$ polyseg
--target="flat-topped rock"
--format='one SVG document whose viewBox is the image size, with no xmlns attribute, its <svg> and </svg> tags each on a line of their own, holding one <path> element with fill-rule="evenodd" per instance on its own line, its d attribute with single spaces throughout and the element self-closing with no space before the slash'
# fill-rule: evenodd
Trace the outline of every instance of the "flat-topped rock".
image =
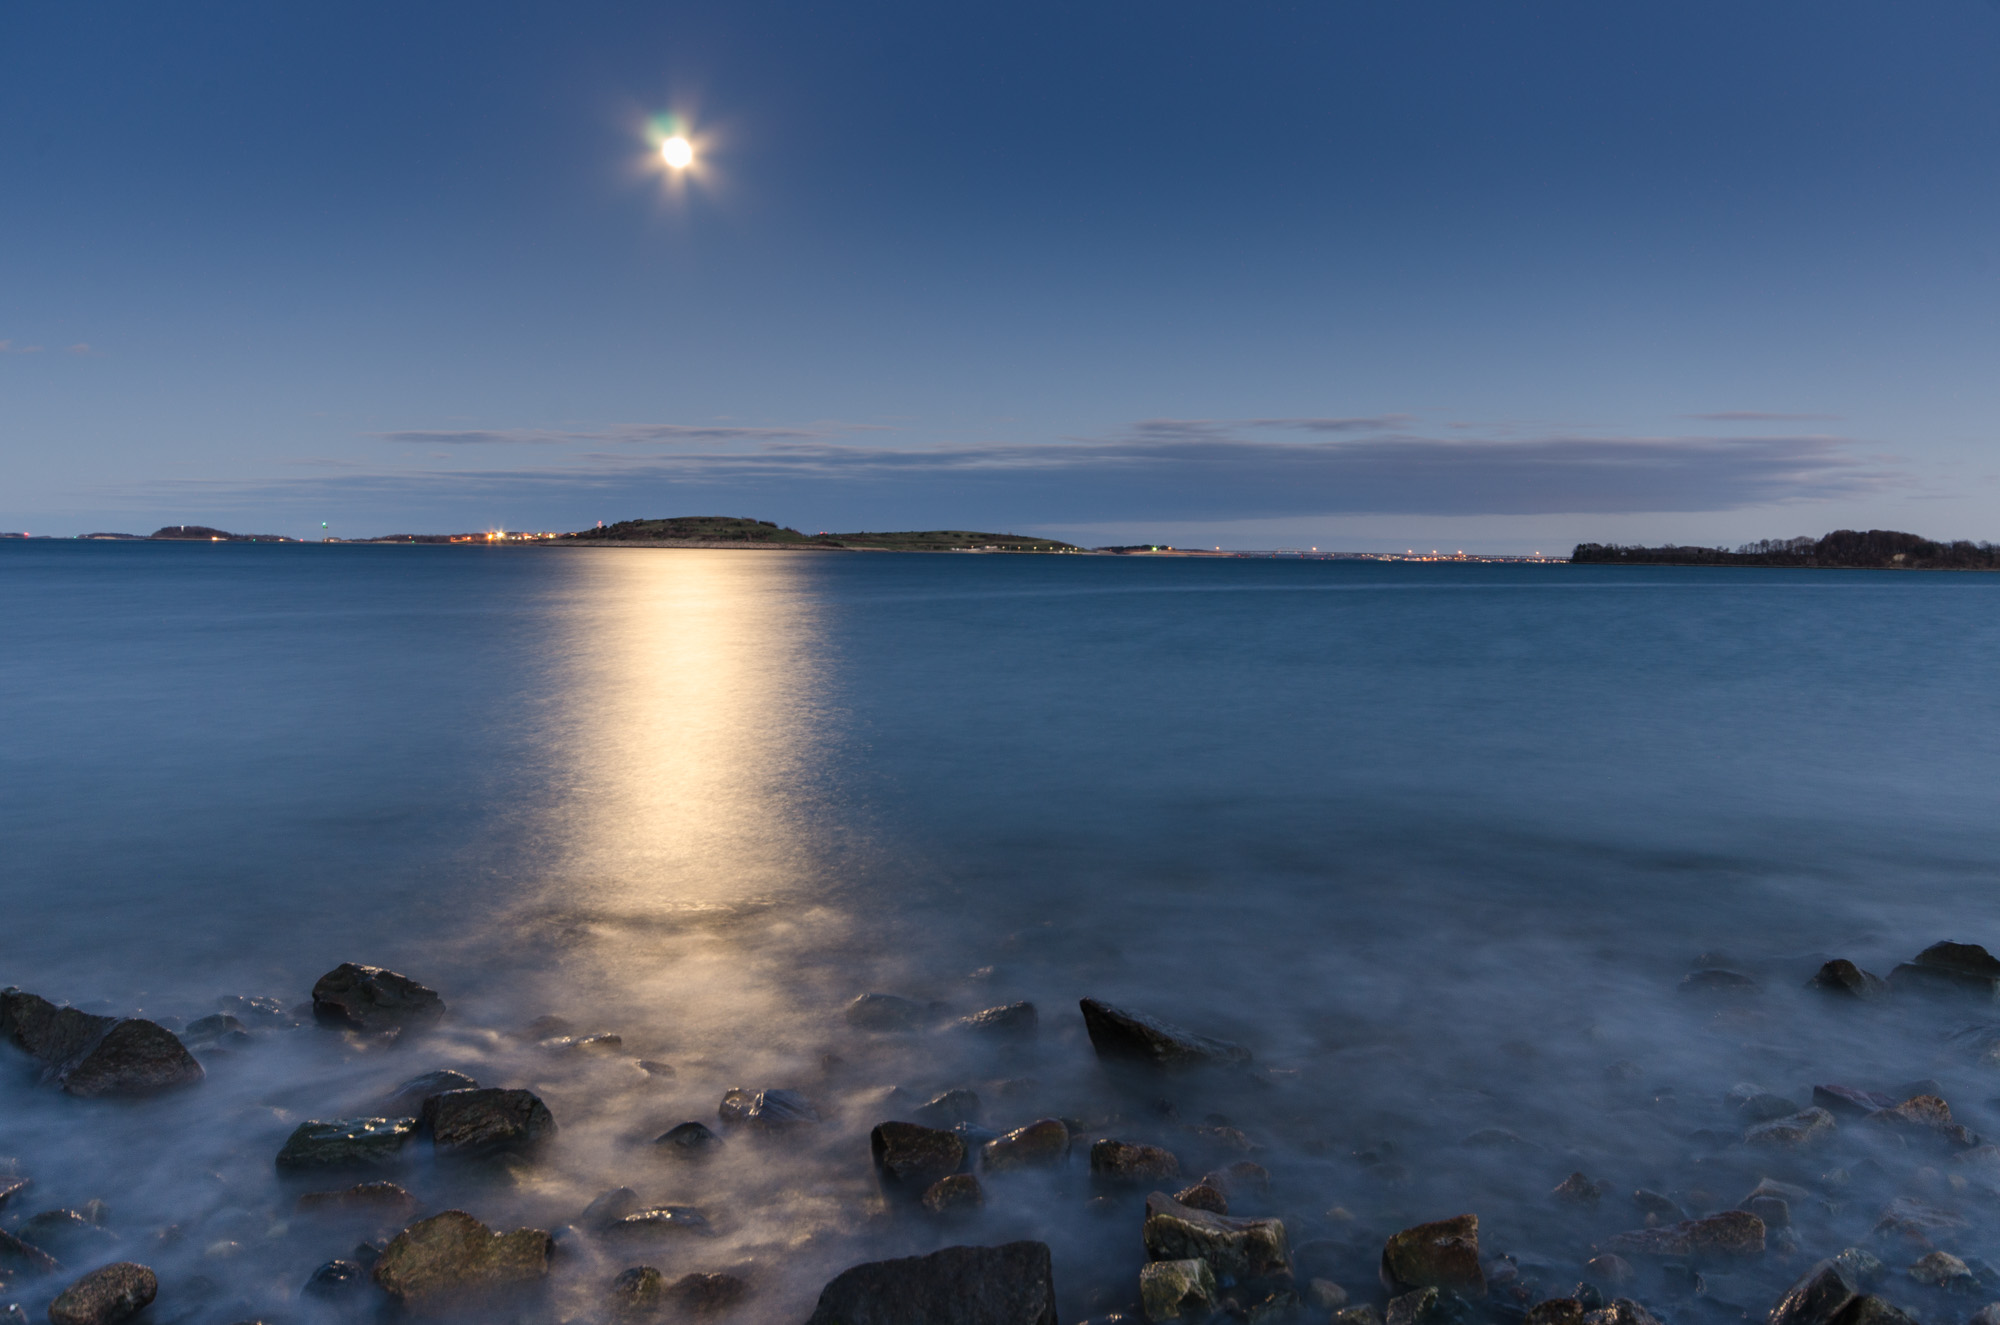
<svg viewBox="0 0 2000 1325">
<path fill-rule="evenodd" d="M 391 1241 L 371 1271 L 374 1281 L 403 1306 L 418 1308 L 461 1303 L 467 1295 L 544 1279 L 554 1242 L 546 1231 L 525 1228 L 499 1234 L 465 1211 L 450 1210 L 408 1226 Z"/>
<path fill-rule="evenodd" d="M 1634 1230 L 1614 1235 L 1601 1246 L 1604 1251 L 1630 1257 L 1685 1259 L 1726 1259 L 1759 1256 L 1765 1251 L 1766 1226 L 1760 1218 L 1745 1211 L 1726 1211 L 1715 1215 L 1654 1228 Z"/>
<path fill-rule="evenodd" d="M 870 1135 L 871 1153 L 876 1170 L 885 1188 L 916 1197 L 940 1179 L 957 1172 L 968 1157 L 964 1141 L 953 1132 L 901 1121 L 889 1121 L 875 1127 Z"/>
<path fill-rule="evenodd" d="M 115 1325 L 137 1314 L 155 1299 L 158 1289 L 157 1277 L 149 1267 L 132 1262 L 118 1262 L 93 1271 L 72 1284 L 57 1297 L 48 1310 L 50 1325 Z"/>
<path fill-rule="evenodd" d="M 531 1092 L 519 1089 L 477 1088 L 446 1091 L 429 1097 L 424 1103 L 423 1122 L 431 1131 L 433 1146 L 439 1153 L 466 1156 L 486 1155 L 504 1151 L 525 1152 L 557 1134 L 556 1120 L 543 1102 Z"/>
<path fill-rule="evenodd" d="M 477 1080 L 464 1072 L 448 1069 L 438 1069 L 409 1079 L 401 1083 L 384 1099 L 379 1108 L 381 1115 L 390 1117 L 421 1116 L 426 1100 L 448 1091 L 480 1088 Z"/>
<path fill-rule="evenodd" d="M 289 1170 L 375 1168 L 395 1162 L 416 1131 L 417 1119 L 369 1117 L 365 1118 L 305 1121 L 296 1127 L 275 1160 L 279 1168 Z"/>
<path fill-rule="evenodd" d="M 1157 1325 L 1178 1319 L 1203 1320 L 1209 1315 L 1219 1294 L 1215 1278 L 1207 1263 L 1198 1259 L 1152 1261 L 1142 1268 L 1140 1279 L 1141 1305 L 1147 1320 Z"/>
<path fill-rule="evenodd" d="M 956 1246 L 927 1255 L 860 1264 L 844 1271 L 825 1286 L 806 1325 L 1057 1325 L 1054 1287 L 1049 1249 L 1045 1243 L 1022 1241 L 995 1247 Z"/>
<path fill-rule="evenodd" d="M 370 1181 L 343 1188 L 303 1193 L 295 1202 L 295 1210 L 300 1214 L 323 1213 L 354 1213 L 404 1218 L 417 1207 L 416 1198 L 399 1184 L 389 1181 Z"/>
<path fill-rule="evenodd" d="M 1381 1259 L 1380 1274 L 1383 1284 L 1391 1290 L 1434 1288 L 1476 1301 L 1485 1297 L 1486 1285 L 1480 1261 L 1477 1215 L 1466 1214 L 1405 1228 L 1387 1239 Z"/>
<path fill-rule="evenodd" d="M 377 1033 L 429 1027 L 442 1018 L 446 1006 L 436 991 L 412 979 L 386 969 L 346 962 L 321 977 L 312 988 L 313 1016 L 323 1024 Z"/>
<path fill-rule="evenodd" d="M 624 1237 L 650 1237 L 692 1235 L 708 1237 L 716 1235 L 712 1224 L 701 1210 L 690 1206 L 669 1205 L 640 1210 L 606 1223 L 602 1230 L 607 1236 Z"/>
<path fill-rule="evenodd" d="M 1103 1183 L 1138 1186 L 1152 1186 L 1166 1183 L 1180 1177 L 1180 1164 L 1177 1156 L 1162 1147 L 1129 1143 L 1110 1138 L 1103 1138 L 1093 1143 L 1088 1155 L 1092 1177 Z"/>
<path fill-rule="evenodd" d="M 1124 1064 L 1139 1064 L 1162 1070 L 1174 1071 L 1250 1062 L 1251 1051 L 1239 1045 L 1193 1033 L 1146 1014 L 1121 1009 L 1087 997 L 1079 1001 L 1090 1039 L 1100 1060 Z"/>
<path fill-rule="evenodd" d="M 1033 1002 L 1023 1001 L 986 1009 L 957 1019 L 951 1024 L 954 1030 L 999 1038 L 1032 1036 L 1038 1032 L 1038 1013 Z"/>
<path fill-rule="evenodd" d="M 1282 1220 L 1234 1218 L 1183 1205 L 1162 1191 L 1148 1195 L 1142 1240 L 1150 1258 L 1157 1260 L 1199 1259 L 1205 1261 L 1217 1277 L 1255 1278 L 1290 1272 L 1290 1252 L 1286 1230 Z"/>
<path fill-rule="evenodd" d="M 981 1165 L 989 1174 L 1036 1168 L 1059 1168 L 1066 1162 L 1070 1147 L 1070 1134 L 1067 1126 L 1057 1119 L 1043 1119 L 986 1142 L 980 1148 Z"/>
</svg>

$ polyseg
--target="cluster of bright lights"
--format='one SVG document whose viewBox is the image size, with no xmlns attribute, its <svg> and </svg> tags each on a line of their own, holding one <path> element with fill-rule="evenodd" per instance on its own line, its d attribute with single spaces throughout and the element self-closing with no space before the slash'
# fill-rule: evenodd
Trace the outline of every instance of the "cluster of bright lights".
<svg viewBox="0 0 2000 1325">
<path fill-rule="evenodd" d="M 655 145 L 657 160 L 669 170 L 677 174 L 687 171 L 693 166 L 695 159 L 695 144 L 685 124 L 679 116 L 664 113 L 649 121 L 648 136 Z"/>
</svg>

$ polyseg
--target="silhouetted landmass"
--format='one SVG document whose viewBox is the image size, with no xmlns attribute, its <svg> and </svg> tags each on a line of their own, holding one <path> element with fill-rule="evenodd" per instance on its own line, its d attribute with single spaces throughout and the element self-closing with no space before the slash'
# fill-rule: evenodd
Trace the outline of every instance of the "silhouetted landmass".
<svg viewBox="0 0 2000 1325">
<path fill-rule="evenodd" d="M 1646 547 L 1588 543 L 1577 545 L 1570 560 L 1577 563 L 1943 570 L 2000 570 L 2000 547 L 1988 542 L 1957 541 L 1945 544 L 1905 532 L 1836 530 L 1818 539 L 1798 538 L 1747 543 L 1734 550 L 1688 546 Z"/>
<path fill-rule="evenodd" d="M 908 551 L 986 550 L 1056 552 L 1077 550 L 1072 545 L 1042 538 L 961 530 L 837 533 L 823 532 L 811 535 L 766 521 L 740 517 L 707 516 L 625 521 L 561 536 L 563 540 L 581 543 L 662 543 L 695 546 L 736 546 Z"/>
<path fill-rule="evenodd" d="M 78 537 L 88 540 L 134 541 L 145 541 L 145 536 L 119 532 L 92 532 Z"/>
<path fill-rule="evenodd" d="M 271 534 L 239 534 L 211 527 L 195 525 L 164 526 L 149 536 L 151 540 L 178 541 L 268 542 L 273 543 L 301 541 L 290 537 Z"/>
</svg>

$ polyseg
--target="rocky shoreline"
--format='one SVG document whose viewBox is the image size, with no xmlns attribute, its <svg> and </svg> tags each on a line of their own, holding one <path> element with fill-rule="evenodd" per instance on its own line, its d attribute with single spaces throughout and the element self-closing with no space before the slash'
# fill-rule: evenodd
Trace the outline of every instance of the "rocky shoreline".
<svg viewBox="0 0 2000 1325">
<path fill-rule="evenodd" d="M 851 1068 L 829 1053 L 817 1082 L 728 1088 L 711 1109 L 630 1143 L 632 1178 L 543 1226 L 507 1226 L 538 1178 L 563 1168 L 564 1122 L 538 1092 L 439 1065 L 406 1076 L 368 1110 L 300 1118 L 267 1162 L 265 1203 L 289 1213 L 203 1245 L 200 1276 L 153 1268 L 216 1229 L 122 1227 L 118 1190 L 76 1206 L 27 1211 L 45 1169 L 34 1154 L 0 1159 L 0 1325 L 25 1325 L 32 1309 L 56 1325 L 272 1322 L 443 1316 L 531 1323 L 782 1319 L 779 1266 L 728 1252 L 738 1216 L 703 1193 L 734 1167 L 783 1172 L 823 1155 L 876 1193 L 860 1218 L 868 1235 L 937 1249 L 850 1265 L 823 1282 L 809 1325 L 1057 1325 L 1059 1265 L 1085 1228 L 1112 1228 L 1122 1261 L 1099 1266 L 1083 1302 L 1094 1325 L 1314 1322 L 1318 1325 L 1872 1325 L 2000 1325 L 2000 1152 L 1957 1117 L 1938 1081 L 1814 1081 L 1790 1094 L 1739 1081 L 1695 1106 L 1705 1126 L 1675 1130 L 1686 1111 L 1674 1088 L 1629 1061 L 1605 1064 L 1601 1088 L 1613 1109 L 1667 1138 L 1640 1157 L 1528 1189 L 1551 1149 L 1503 1126 L 1480 1127 L 1458 1142 L 1466 1172 L 1516 1174 L 1501 1233 L 1462 1206 L 1401 1224 L 1411 1177 L 1393 1142 L 1345 1139 L 1353 1195 L 1339 1205 L 1283 1165 L 1265 1140 L 1314 1106 L 1246 1047 L 1088 996 L 1077 1007 L 1109 1099 L 1051 1109 L 1033 1078 L 986 1075 L 929 1095 L 836 1085 Z M 87 1111 L 126 1100 L 127 1120 L 205 1089 L 210 1069 L 277 1036 L 331 1034 L 353 1053 L 420 1057 L 454 1016 L 436 990 L 384 968 L 345 963 L 318 980 L 307 1003 L 233 996 L 189 1023 L 94 1014 L 12 988 L 0 992 L 0 1030 L 19 1069 Z M 1841 958 L 1824 961 L 1804 990 L 1838 1023 L 1880 1009 L 1933 1024 L 1971 1074 L 1999 1066 L 2000 961 L 1977 944 L 1942 942 L 1878 977 Z M 866 991 L 839 1018 L 857 1045 L 952 1046 L 1001 1069 L 1029 1060 L 1045 1028 L 1033 1002 L 966 1010 Z M 510 1036 L 550 1062 L 623 1063 L 636 1078 L 673 1082 L 675 1065 L 629 1054 L 621 1034 L 544 1017 Z M 228 1264 L 252 1235 L 323 1255 L 284 1291 L 287 1303 L 221 1301 Z M 1753 1023 L 1768 991 L 1755 975 L 1709 960 L 1664 994 L 1724 1028 Z M 640 1197 L 662 1172 L 692 1198 L 665 1203 Z"/>
</svg>

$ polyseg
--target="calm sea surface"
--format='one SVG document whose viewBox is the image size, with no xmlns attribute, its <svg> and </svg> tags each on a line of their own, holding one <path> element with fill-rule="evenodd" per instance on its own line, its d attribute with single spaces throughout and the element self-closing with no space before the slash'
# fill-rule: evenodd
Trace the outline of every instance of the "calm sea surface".
<svg viewBox="0 0 2000 1325">
<path fill-rule="evenodd" d="M 420 1167 L 407 1185 L 500 1222 L 562 1223 L 608 1185 L 711 1208 L 722 1238 L 634 1257 L 592 1252 L 558 1289 L 573 1304 L 623 1263 L 751 1269 L 770 1319 L 802 1318 L 820 1281 L 854 1260 L 935 1246 L 942 1234 L 883 1213 L 868 1176 L 866 1128 L 950 1086 L 971 1086 L 997 1129 L 1053 1114 L 1180 1148 L 1191 1179 L 1235 1143 L 1188 1130 L 1220 1111 L 1246 1134 L 1299 1241 L 1363 1246 L 1394 1222 L 1480 1209 L 1492 1240 L 1568 1245 L 1537 1222 L 1542 1192 L 1580 1165 L 1627 1189 L 1677 1162 L 1671 1147 L 1744 1078 L 1798 1097 L 1832 1073 L 1887 1082 L 1972 1072 L 1928 1026 L 1821 1023 L 1793 990 L 1829 954 L 1881 971 L 1940 937 L 2000 945 L 2000 577 L 1944 574 L 664 551 L 34 543 L 0 545 L 0 982 L 102 1010 L 195 1018 L 232 993 L 303 1000 L 315 977 L 344 959 L 391 966 L 439 988 L 455 1016 L 434 1042 L 385 1051 L 305 1028 L 214 1057 L 202 1087 L 138 1106 L 65 1100 L 0 1061 L 0 1146 L 39 1182 L 27 1209 L 105 1199 L 126 1256 L 145 1249 L 186 1311 L 279 1310 L 317 1263 L 346 1250 L 293 1221 L 269 1160 L 297 1120 L 363 1111 L 389 1084 L 436 1065 L 542 1091 L 565 1129 L 560 1150 L 501 1189 Z M 1075 1008 L 1092 994 L 1249 1044 L 1273 1075 L 1250 1098 L 1130 1099 L 1098 1076 Z M 1087 1216 L 1075 1174 L 992 1192 L 983 1239 L 1054 1237 L 1066 1319 L 1123 1304 L 1140 1261 L 1135 1219 Z M 821 1138 L 696 1177 L 664 1169 L 643 1142 L 740 1085 L 806 1089 L 829 1115 Z M 1001 1062 L 950 1037 L 862 1037 L 839 1014 L 864 991 L 894 992 L 966 1012 L 1026 997 L 1041 1009 L 1039 1046 Z M 1673 990 L 1699 956 L 1764 980 L 1769 1004 L 1720 1025 Z M 557 1061 L 515 1033 L 545 1013 L 625 1037 L 626 1057 Z M 1519 1154 L 1462 1159 L 1458 1140 L 1483 1125 L 1521 1134 Z M 1637 1062 L 1650 1103 L 1600 1099 L 1608 1063 Z M 1969 1121 L 2000 1076 L 1953 1097 Z M 1660 1084 L 1677 1084 L 1676 1117 L 1657 1123 Z M 193 1231 L 155 1252 L 152 1232 L 169 1222 Z M 674 1063 L 666 1081 L 638 1071 L 635 1056 Z"/>
</svg>

